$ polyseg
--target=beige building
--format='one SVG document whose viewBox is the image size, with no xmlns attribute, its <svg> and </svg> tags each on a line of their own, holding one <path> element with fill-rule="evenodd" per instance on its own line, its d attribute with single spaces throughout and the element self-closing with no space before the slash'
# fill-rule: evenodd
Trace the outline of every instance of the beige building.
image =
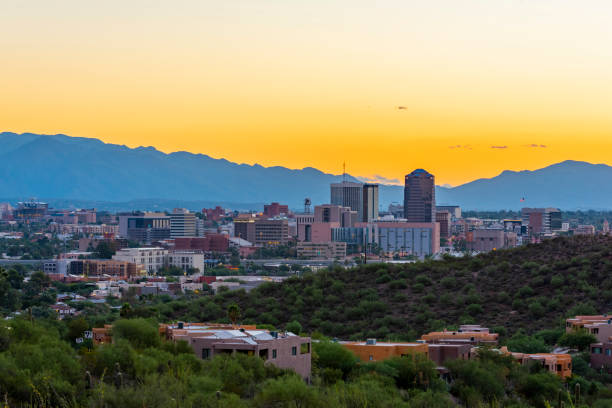
<svg viewBox="0 0 612 408">
<path fill-rule="evenodd" d="M 153 274 L 159 271 L 162 267 L 166 265 L 168 251 L 162 248 L 156 247 L 150 248 L 125 248 L 118 251 L 113 256 L 113 260 L 126 261 L 142 265 L 144 270 L 149 274 Z"/>
<path fill-rule="evenodd" d="M 346 257 L 346 251 L 347 247 L 345 242 L 325 242 L 321 243 L 307 242 L 299 242 L 297 245 L 297 256 L 310 259 L 333 259 Z"/>
</svg>

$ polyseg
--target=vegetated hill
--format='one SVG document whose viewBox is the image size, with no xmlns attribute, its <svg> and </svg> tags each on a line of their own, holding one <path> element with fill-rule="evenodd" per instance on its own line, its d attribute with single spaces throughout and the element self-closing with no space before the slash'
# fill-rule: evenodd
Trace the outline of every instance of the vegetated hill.
<svg viewBox="0 0 612 408">
<path fill-rule="evenodd" d="M 225 309 L 233 302 L 240 304 L 244 323 L 271 324 L 280 327 L 293 320 L 300 322 L 306 331 L 319 331 L 328 336 L 353 339 L 399 337 L 409 339 L 431 330 L 455 327 L 463 323 L 478 323 L 494 328 L 505 328 L 508 335 L 521 328 L 530 332 L 559 326 L 568 312 L 592 313 L 612 310 L 612 236 L 558 238 L 510 250 L 503 250 L 477 256 L 407 264 L 370 264 L 351 269 L 335 268 L 292 278 L 280 284 L 266 284 L 248 293 L 241 291 L 220 293 L 211 299 L 202 298 L 196 301 L 162 306 L 159 311 L 164 318 L 182 318 L 193 321 L 207 321 L 225 318 Z"/>
</svg>

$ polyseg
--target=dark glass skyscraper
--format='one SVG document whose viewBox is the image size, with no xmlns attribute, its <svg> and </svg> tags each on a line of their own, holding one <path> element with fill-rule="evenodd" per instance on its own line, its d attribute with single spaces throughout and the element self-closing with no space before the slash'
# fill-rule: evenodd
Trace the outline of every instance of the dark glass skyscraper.
<svg viewBox="0 0 612 408">
<path fill-rule="evenodd" d="M 404 217 L 409 222 L 428 222 L 426 223 L 436 222 L 435 185 L 434 176 L 423 169 L 417 169 L 405 176 L 404 203 Z"/>
</svg>

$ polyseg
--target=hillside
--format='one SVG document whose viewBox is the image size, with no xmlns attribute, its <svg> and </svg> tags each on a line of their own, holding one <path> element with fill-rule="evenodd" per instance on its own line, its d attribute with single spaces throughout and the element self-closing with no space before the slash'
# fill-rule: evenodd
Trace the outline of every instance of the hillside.
<svg viewBox="0 0 612 408">
<path fill-rule="evenodd" d="M 234 163 L 227 160 L 186 152 L 163 153 L 152 147 L 129 148 L 125 146 L 104 143 L 100 140 L 60 135 L 17 134 L 6 132 L 0 134 L 0 190 L 2 198 L 13 202 L 37 196 L 57 205 L 70 205 L 111 210 L 128 210 L 139 204 L 141 209 L 170 209 L 180 206 L 196 209 L 216 203 L 224 203 L 236 209 L 261 209 L 261 203 L 277 201 L 289 204 L 292 209 L 302 209 L 304 198 L 309 197 L 314 204 L 329 203 L 329 183 L 341 181 L 343 176 L 328 174 L 314 168 L 292 169 L 278 166 L 268 167 Z M 571 161 L 567 161 L 532 171 L 505 171 L 493 178 L 476 180 L 453 188 L 437 187 L 436 196 L 438 204 L 457 204 L 464 208 L 477 210 L 518 209 L 524 206 L 553 206 L 565 209 L 610 209 L 612 204 L 612 186 L 608 182 L 612 177 L 612 166 Z M 403 202 L 403 186 L 380 185 L 380 205 L 383 210 L 392 202 Z M 348 175 L 349 180 L 357 179 Z M 406 167 L 406 172 L 414 170 Z"/>
<path fill-rule="evenodd" d="M 288 322 L 298 320 L 308 332 L 317 331 L 332 337 L 361 339 L 371 337 L 382 339 L 390 336 L 413 339 L 426 331 L 455 326 L 461 323 L 476 322 L 511 334 L 522 328 L 529 332 L 558 326 L 571 309 L 583 313 L 612 311 L 612 281 L 608 279 L 612 268 L 612 236 L 560 238 L 511 250 L 498 251 L 469 258 L 450 259 L 405 265 L 373 264 L 352 269 L 337 268 L 290 279 L 280 284 L 267 284 L 249 293 L 243 291 L 222 293 L 212 298 L 201 298 L 192 302 L 178 301 L 139 310 L 143 316 L 154 314 L 166 319 L 184 319 L 192 321 L 207 321 L 224 319 L 227 306 L 234 301 L 242 308 L 244 323 L 264 323 L 282 327 Z"/>
</svg>

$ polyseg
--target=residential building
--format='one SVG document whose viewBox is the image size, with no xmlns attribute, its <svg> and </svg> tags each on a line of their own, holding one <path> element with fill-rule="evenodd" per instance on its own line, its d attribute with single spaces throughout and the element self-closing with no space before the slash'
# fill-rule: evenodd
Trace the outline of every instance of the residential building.
<svg viewBox="0 0 612 408">
<path fill-rule="evenodd" d="M 302 258 L 313 259 L 342 259 L 346 257 L 347 249 L 347 244 L 344 242 L 324 242 L 320 243 L 310 242 L 297 242 L 297 256 Z"/>
<path fill-rule="evenodd" d="M 50 306 L 49 307 L 57 313 L 59 319 L 61 320 L 67 317 L 73 316 L 77 314 L 77 310 L 73 307 L 67 305 L 67 304 L 60 302 Z"/>
<path fill-rule="evenodd" d="M 183 208 L 175 208 L 171 214 L 169 215 L 170 219 L 170 238 L 185 237 L 196 237 L 196 215 L 188 210 Z"/>
<path fill-rule="evenodd" d="M 432 332 L 422 335 L 421 340 L 427 343 L 434 344 L 459 344 L 482 345 L 497 345 L 499 336 L 497 333 L 490 333 L 489 329 L 474 325 L 463 325 L 456 331 L 447 331 L 446 329 L 440 332 Z"/>
<path fill-rule="evenodd" d="M 590 363 L 592 368 L 598 371 L 604 371 L 609 374 L 612 373 L 612 340 L 608 339 L 590 345 Z"/>
<path fill-rule="evenodd" d="M 428 358 L 428 345 L 423 343 L 407 343 L 400 342 L 396 343 L 378 342 L 374 339 L 369 339 L 364 342 L 355 342 L 343 341 L 339 342 L 343 347 L 349 350 L 354 354 L 362 361 L 366 362 L 371 361 L 380 361 L 395 357 L 402 357 L 413 356 L 418 354 Z"/>
<path fill-rule="evenodd" d="M 433 175 L 422 169 L 417 169 L 405 176 L 404 201 L 404 217 L 408 222 L 421 223 L 432 223 L 436 221 L 435 186 L 435 180 Z"/>
<path fill-rule="evenodd" d="M 220 354 L 234 354 L 241 353 L 262 358 L 266 364 L 271 364 L 283 369 L 290 369 L 294 371 L 307 381 L 310 381 L 311 373 L 311 342 L 310 338 L 301 337 L 289 332 L 282 332 L 259 330 L 252 326 L 232 326 L 178 323 L 174 325 L 166 325 L 160 329 L 170 341 L 184 340 L 192 347 L 196 356 L 202 359 L 211 359 Z"/>
<path fill-rule="evenodd" d="M 566 319 L 566 331 L 567 333 L 575 331 L 583 331 L 591 334 L 596 337 L 598 342 L 607 342 L 612 336 L 612 316 L 604 315 L 596 315 L 592 316 L 578 316 Z"/>
<path fill-rule="evenodd" d="M 163 213 L 150 213 L 135 212 L 131 213 L 123 213 L 118 215 L 119 221 L 119 235 L 124 238 L 138 242 L 149 243 L 165 239 L 170 238 L 171 232 L 170 217 Z"/>
<path fill-rule="evenodd" d="M 363 183 L 344 181 L 340 183 L 332 183 L 330 186 L 330 204 L 344 207 L 348 207 L 352 210 L 357 212 L 357 220 L 363 220 L 363 207 L 364 199 L 363 197 L 364 187 Z"/>
<path fill-rule="evenodd" d="M 286 216 L 289 214 L 289 210 L 288 205 L 282 205 L 277 202 L 272 202 L 274 203 L 264 205 L 263 216 L 269 218 L 277 217 L 282 216 Z"/>
<path fill-rule="evenodd" d="M 147 273 L 153 274 L 160 270 L 166 263 L 166 259 L 169 251 L 158 247 L 144 247 L 142 248 L 125 248 L 118 251 L 113 255 L 112 259 L 122 261 L 133 262 L 131 263 L 140 264 Z"/>
<path fill-rule="evenodd" d="M 360 221 L 367 222 L 372 222 L 378 219 L 379 215 L 379 184 L 370 184 L 368 183 L 363 185 L 363 215 Z"/>
<path fill-rule="evenodd" d="M 535 363 L 540 364 L 545 368 L 545 370 L 563 379 L 571 377 L 572 373 L 572 360 L 570 355 L 568 354 L 541 353 L 533 354 L 507 352 L 506 347 L 502 348 L 502 352 L 512 355 L 520 364 L 531 364 Z"/>
<path fill-rule="evenodd" d="M 378 242 L 381 251 L 388 254 L 411 255 L 422 258 L 439 252 L 440 244 L 440 227 L 438 223 L 421 223 L 390 221 L 392 222 L 379 221 L 375 223 L 377 228 Z"/>
<path fill-rule="evenodd" d="M 472 356 L 471 352 L 472 348 L 472 344 L 444 344 L 438 343 L 436 344 L 428 344 L 428 351 L 429 359 L 433 361 L 438 367 L 444 366 L 447 361 L 455 360 L 459 359 L 464 360 L 469 360 Z"/>
</svg>

